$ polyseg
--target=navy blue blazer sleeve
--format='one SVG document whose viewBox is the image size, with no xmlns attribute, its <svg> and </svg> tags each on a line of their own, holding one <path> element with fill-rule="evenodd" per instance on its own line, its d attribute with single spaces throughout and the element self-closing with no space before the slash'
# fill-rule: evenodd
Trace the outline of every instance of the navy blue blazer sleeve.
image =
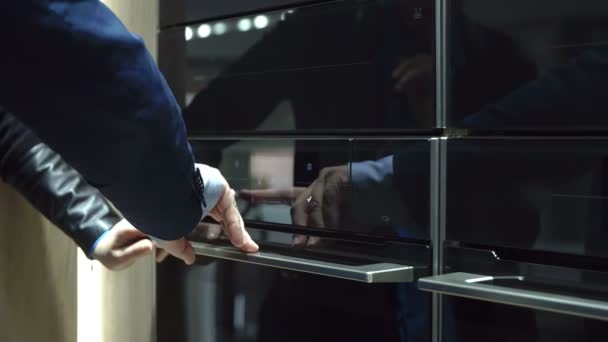
<svg viewBox="0 0 608 342">
<path fill-rule="evenodd" d="M 0 103 L 33 129 L 37 135 L 74 167 L 106 196 L 137 228 L 160 239 L 175 239 L 183 236 L 192 230 L 201 218 L 200 194 L 194 182 L 194 162 L 180 110 L 174 97 L 141 39 L 128 31 L 107 7 L 97 0 L 65 1 L 20 0 L 0 2 Z"/>
</svg>

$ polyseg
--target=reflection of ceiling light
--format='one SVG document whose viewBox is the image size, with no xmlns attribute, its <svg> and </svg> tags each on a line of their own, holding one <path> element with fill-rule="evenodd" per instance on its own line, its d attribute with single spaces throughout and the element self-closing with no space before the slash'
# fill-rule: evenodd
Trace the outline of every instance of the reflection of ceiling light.
<svg viewBox="0 0 608 342">
<path fill-rule="evenodd" d="M 197 31 L 198 36 L 201 38 L 206 38 L 210 36 L 212 31 L 210 26 L 207 24 L 204 24 L 200 25 Z"/>
<path fill-rule="evenodd" d="M 265 28 L 268 24 L 269 23 L 268 19 L 269 18 L 264 15 L 259 15 L 255 17 L 254 22 L 254 26 L 259 29 L 261 29 Z"/>
<path fill-rule="evenodd" d="M 186 27 L 185 30 L 185 37 L 186 41 L 190 41 L 193 37 L 193 31 L 190 27 Z"/>
<path fill-rule="evenodd" d="M 217 35 L 221 35 L 227 32 L 227 25 L 222 22 L 217 22 L 213 27 L 213 32 Z"/>
<path fill-rule="evenodd" d="M 252 25 L 251 20 L 248 18 L 244 18 L 240 20 L 239 21 L 237 25 L 237 26 L 239 30 L 244 32 L 250 30 Z"/>
</svg>

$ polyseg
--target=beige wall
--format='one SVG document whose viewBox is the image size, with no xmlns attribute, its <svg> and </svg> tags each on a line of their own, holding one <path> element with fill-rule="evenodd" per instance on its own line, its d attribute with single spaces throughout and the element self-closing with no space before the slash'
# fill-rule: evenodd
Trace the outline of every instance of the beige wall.
<svg viewBox="0 0 608 342">
<path fill-rule="evenodd" d="M 142 36 L 149 50 L 156 56 L 157 46 L 157 38 L 156 36 L 158 24 L 158 0 L 101 0 L 106 4 L 117 14 L 130 30 Z"/>
<path fill-rule="evenodd" d="M 0 341 L 7 342 L 36 341 L 63 342 L 76 342 L 76 249 L 72 241 L 56 229 L 30 206 L 24 199 L 5 184 L 0 183 Z"/>
<path fill-rule="evenodd" d="M 105 270 L 98 263 L 88 261 L 72 242 L 34 210 L 24 199 L 5 184 L 0 183 L 0 342 L 38 341 L 53 342 L 155 342 L 155 265 L 152 257 L 142 260 L 127 271 L 112 273 Z M 105 1 L 125 23 L 132 30 L 142 36 L 151 52 L 156 55 L 157 0 Z"/>
<path fill-rule="evenodd" d="M 79 298 L 84 298 L 88 301 L 92 301 L 89 306 L 83 299 L 79 304 L 78 342 L 91 342 L 91 337 L 88 331 L 99 331 L 101 336 L 94 340 L 100 342 L 147 342 L 156 341 L 155 326 L 155 263 L 152 257 L 142 260 L 124 272 L 109 272 L 100 267 L 87 267 L 88 263 L 82 254 L 79 259 L 79 270 L 84 270 L 79 274 L 80 290 Z M 156 56 L 157 40 L 158 5 L 157 0 L 103 0 L 122 20 L 130 30 L 142 36 L 153 56 Z M 91 281 L 101 280 L 101 286 L 89 286 Z M 93 308 L 99 311 L 86 314 Z M 98 315 L 98 319 L 91 319 Z M 86 272 L 87 277 L 82 276 Z"/>
</svg>

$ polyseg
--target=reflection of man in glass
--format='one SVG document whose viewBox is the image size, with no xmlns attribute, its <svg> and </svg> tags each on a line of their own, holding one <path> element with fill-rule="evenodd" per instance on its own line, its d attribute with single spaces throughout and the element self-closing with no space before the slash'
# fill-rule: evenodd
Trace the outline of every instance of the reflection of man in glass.
<svg viewBox="0 0 608 342">
<path fill-rule="evenodd" d="M 404 128 L 433 128 L 432 25 L 404 25 L 407 11 L 394 10 L 406 2 L 388 1 L 376 6 L 353 6 L 347 2 L 343 11 L 328 12 L 310 25 L 311 18 L 306 11 L 297 12 L 258 43 L 225 72 L 231 77 L 220 77 L 196 97 L 185 113 L 190 127 L 209 127 L 205 116 L 220 113 L 224 120 L 216 124 L 219 130 L 251 130 L 256 128 L 281 100 L 288 100 L 293 108 L 296 130 Z M 606 99 L 602 94 L 608 66 L 606 48 L 597 47 L 589 49 L 570 62 L 551 70 L 537 80 L 535 67 L 504 34 L 484 28 L 461 15 L 454 15 L 450 33 L 451 96 L 450 123 L 456 126 L 479 129 L 496 128 L 575 128 L 608 123 L 604 112 Z M 342 166 L 328 166 L 309 188 L 285 192 L 268 191 L 243 194 L 260 200 L 282 198 L 294 203 L 293 223 L 335 229 L 344 221 L 353 221 L 357 211 L 349 211 L 356 203 L 342 204 L 351 201 L 362 201 L 367 216 L 373 216 L 374 207 L 388 202 L 368 200 L 380 198 L 401 198 L 402 202 L 393 209 L 395 218 L 403 208 L 414 209 L 421 196 L 411 190 L 422 175 L 416 167 L 424 157 L 414 148 L 374 161 L 358 162 Z M 273 71 L 251 78 L 246 71 L 262 65 L 285 64 L 287 59 L 295 65 L 308 63 L 312 60 L 339 61 L 346 56 L 355 56 L 356 64 L 333 66 L 329 68 Z M 406 311 L 422 313 L 421 307 L 406 304 L 416 302 L 417 295 L 402 287 L 399 292 L 403 317 L 408 316 Z M 418 227 L 414 224 L 395 225 L 402 237 L 417 237 L 429 227 Z M 520 176 L 506 172 L 514 161 L 503 159 L 505 174 L 496 175 L 504 180 Z M 310 246 L 319 243 L 318 239 L 298 236 L 293 242 Z M 514 204 L 513 219 L 528 218 L 522 207 Z M 368 189 L 368 196 L 351 196 L 351 188 Z M 544 163 L 542 159 L 530 160 L 526 163 Z M 346 164 L 346 159 L 334 164 Z M 290 48 L 278 50 L 277 46 Z"/>
<path fill-rule="evenodd" d="M 288 101 L 293 111 L 295 129 L 305 131 L 368 130 L 407 128 L 428 130 L 434 126 L 433 101 L 433 78 L 431 58 L 433 42 L 433 11 L 427 7 L 433 2 L 383 1 L 362 3 L 347 1 L 342 3 L 299 9 L 270 32 L 196 96 L 183 113 L 190 131 L 196 132 L 198 127 L 219 131 L 252 131 L 266 118 L 281 101 Z M 392 338 L 407 341 L 427 340 L 430 329 L 428 319 L 428 296 L 419 294 L 414 286 L 374 288 L 325 280 L 310 279 L 307 283 L 285 280 L 272 291 L 277 294 L 288 288 L 304 296 L 301 301 L 308 304 L 315 303 L 333 312 L 334 327 L 348 326 L 355 341 L 367 339 L 363 330 L 369 330 L 370 323 L 359 325 L 357 314 L 335 311 L 341 306 L 320 302 L 322 298 L 331 297 L 333 302 L 349 301 L 353 297 L 383 298 L 390 294 L 392 299 L 369 304 L 368 310 L 380 312 L 396 324 Z M 262 324 L 261 333 L 267 339 L 282 337 L 280 327 Z M 322 156 L 323 164 L 317 167 L 348 163 L 347 156 L 336 157 Z M 338 228 L 339 223 L 324 223 L 322 219 L 317 222 L 305 220 L 300 224 L 322 228 Z M 323 297 L 310 292 L 315 286 L 336 285 L 324 290 Z M 328 177 L 344 178 L 341 167 L 326 173 Z M 268 299 L 266 307 L 282 306 L 277 298 Z M 314 336 L 319 327 L 306 326 L 308 336 Z M 324 203 L 340 204 L 338 197 L 333 202 L 328 194 Z M 296 165 L 302 157 L 296 142 Z M 420 227 L 422 235 L 428 236 L 428 227 Z M 304 201 L 303 194 L 298 194 L 298 203 Z M 293 222 L 297 224 L 300 216 L 294 215 Z M 419 83 L 407 82 L 414 77 Z M 417 3 L 422 5 L 417 13 Z M 314 239 L 308 239 L 309 246 Z"/>
<path fill-rule="evenodd" d="M 450 183 L 450 191 L 467 200 L 461 202 L 448 200 L 448 212 L 451 227 L 465 227 L 471 241 L 482 240 L 491 233 L 493 240 L 505 244 L 534 246 L 541 224 L 541 209 L 533 207 L 529 198 L 535 193 L 545 194 L 555 188 L 573 181 L 592 171 L 597 173 L 599 165 L 608 158 L 606 151 L 557 151 L 549 144 L 540 150 L 530 151 L 521 146 L 504 151 L 505 145 L 492 146 L 488 142 L 480 151 L 480 145 L 465 141 L 451 140 L 448 158 L 449 174 L 455 179 L 468 179 L 471 183 L 461 184 Z M 381 159 L 325 168 L 309 188 L 290 191 L 263 190 L 255 192 L 243 191 L 243 196 L 252 196 L 258 201 L 282 199 L 293 201 L 293 223 L 337 229 L 342 221 L 355 220 L 360 211 L 344 211 L 343 208 L 351 208 L 362 202 L 366 217 L 380 217 L 393 203 L 379 199 L 400 197 L 403 201 L 402 207 L 393 206 L 392 216 L 398 217 L 401 210 L 415 208 L 420 193 L 412 190 L 425 174 L 419 166 L 424 152 L 412 148 Z M 490 127 L 568 127 L 567 125 L 587 127 L 590 122 L 605 123 L 604 112 L 608 107 L 606 98 L 601 95 L 608 76 L 608 48 L 593 48 L 586 51 L 569 63 L 555 68 L 539 79 L 528 83 L 493 104 L 463 120 L 467 127 L 481 128 Z M 465 304 L 469 317 L 483 317 L 497 308 L 509 321 L 533 335 L 536 330 L 534 314 L 509 307 L 490 307 L 485 303 Z M 417 319 L 424 321 L 423 311 L 424 305 L 413 305 L 421 296 L 408 286 L 400 286 L 398 293 L 400 304 L 400 317 L 410 317 L 402 322 L 402 329 L 409 332 L 418 331 L 413 323 Z M 396 225 L 400 236 L 415 238 L 418 230 L 416 226 Z M 293 243 L 313 247 L 323 241 L 314 237 L 297 236 Z M 461 326 L 457 336 L 464 339 L 480 329 Z M 352 196 L 352 189 L 368 189 L 367 196 Z M 502 198 L 498 201 L 487 200 L 490 192 Z M 607 196 L 600 186 L 594 195 Z M 594 322 L 586 323 L 585 329 L 594 329 Z M 446 337 L 455 332 L 446 329 Z M 480 171 L 492 169 L 491 175 Z M 456 310 L 464 310 L 463 305 L 458 305 Z M 491 223 L 493 229 L 483 229 Z M 403 312 L 418 313 L 406 316 Z M 564 160 L 562 153 L 568 153 Z"/>
<path fill-rule="evenodd" d="M 403 73 L 398 69 L 402 61 L 420 55 L 432 55 L 432 14 L 428 1 L 413 1 L 424 5 L 424 16 L 414 18 L 416 6 L 407 1 L 390 0 L 364 3 L 349 1 L 337 4 L 304 7 L 287 16 L 267 33 L 197 95 L 184 113 L 188 126 L 196 131 L 197 127 L 208 129 L 210 115 L 214 115 L 213 130 L 254 130 L 281 101 L 287 100 L 293 109 L 296 130 L 322 130 L 349 129 L 370 130 L 382 128 L 430 128 L 428 103 L 432 102 L 432 77 L 427 77 L 428 87 L 417 92 L 415 96 L 405 97 L 397 89 L 413 94 L 417 90 L 394 81 Z M 232 37 L 236 45 L 246 38 Z M 219 123 L 217 117 L 224 118 Z"/>
<path fill-rule="evenodd" d="M 531 209 L 526 197 L 529 192 L 525 185 L 530 184 L 542 191 L 576 178 L 597 167 L 597 162 L 607 156 L 590 152 L 585 156 L 571 154 L 569 158 L 577 161 L 576 165 L 563 165 L 563 159 L 548 148 L 545 153 L 533 153 L 516 149 L 505 156 L 504 151 L 480 151 L 477 145 L 452 140 L 448 162 L 451 174 L 468 174 L 467 177 L 454 177 L 460 179 L 476 179 L 471 184 L 451 184 L 451 190 L 467 196 L 466 203 L 449 202 L 449 211 L 457 214 L 452 216 L 451 226 L 469 227 L 471 236 L 500 233 L 493 238 L 502 243 L 533 244 L 537 236 L 540 223 L 539 213 Z M 464 127 L 481 129 L 492 127 L 516 128 L 520 127 L 559 128 L 588 128 L 595 123 L 600 127 L 608 123 L 608 116 L 604 115 L 608 105 L 606 97 L 602 95 L 608 75 L 608 47 L 594 47 L 585 51 L 568 63 L 552 69 L 543 76 L 520 87 L 511 93 L 460 122 Z M 311 196 L 317 203 L 320 212 L 294 209 L 298 221 L 315 220 L 315 217 L 330 218 L 335 222 L 342 215 L 356 215 L 342 212 L 336 204 L 342 201 L 368 201 L 363 198 L 356 198 L 345 192 L 334 194 L 335 190 L 363 186 L 376 190 L 376 194 L 366 198 L 384 198 L 387 191 L 399 192 L 405 200 L 406 207 L 414 205 L 415 196 L 410 190 L 422 174 L 416 174 L 417 162 L 420 158 L 416 151 L 410 150 L 375 161 L 353 163 L 348 166 L 328 168 L 321 173 L 321 177 L 293 203 L 305 209 L 308 202 L 302 201 L 305 196 Z M 509 307 L 502 307 L 500 311 L 519 325 L 534 330 L 535 321 L 531 313 L 519 313 L 517 318 L 508 316 Z M 480 190 L 490 185 L 504 199 L 498 203 L 501 207 L 493 207 L 491 203 L 483 203 L 489 190 Z M 491 168 L 497 171 L 490 175 L 477 173 L 475 163 L 495 163 L 499 165 Z M 490 222 L 505 228 L 487 231 L 482 228 Z M 484 208 L 483 212 L 470 213 L 466 208 Z M 272 190 L 254 194 L 273 197 Z M 332 201 L 326 202 L 324 193 L 331 193 Z M 352 182 L 352 187 L 336 184 Z M 469 306 L 469 314 L 474 313 L 473 306 Z M 402 234 L 410 232 L 405 226 Z M 538 170 L 552 171 L 539 174 Z M 474 303 L 482 308 L 485 303 Z M 323 222 L 331 228 L 331 222 Z M 488 168 L 478 165 L 480 170 Z M 320 243 L 316 238 L 312 244 Z M 418 298 L 410 295 L 409 300 Z M 373 204 L 367 208 L 373 211 Z M 393 184 L 392 189 L 385 184 Z M 399 294 L 406 293 L 404 288 Z M 466 329 L 463 336 L 468 336 Z"/>
<path fill-rule="evenodd" d="M 600 44 L 578 50 L 570 61 L 552 68 L 537 78 L 536 71 L 532 61 L 525 58 L 519 48 L 505 34 L 479 26 L 461 14 L 454 14 L 450 34 L 451 98 L 450 119 L 453 126 L 474 129 L 516 129 L 520 128 L 564 130 L 601 128 L 608 126 L 608 116 L 604 112 L 608 105 L 608 97 L 603 95 L 608 74 L 608 47 Z M 385 183 L 389 181 L 401 184 L 408 182 L 405 176 L 414 176 L 415 171 L 408 171 L 420 158 L 411 150 L 374 161 L 354 163 L 349 166 L 332 167 L 320 173 L 319 179 L 306 191 L 299 191 L 294 198 L 294 204 L 306 206 L 305 200 L 315 193 L 322 194 L 317 188 L 340 182 L 326 182 L 325 179 L 342 181 L 352 173 L 352 181 L 367 188 L 388 189 Z M 408 87 L 422 90 L 432 69 L 431 57 L 422 49 L 403 57 L 398 56 L 408 48 L 394 47 L 395 53 L 378 53 L 387 67 L 383 76 L 390 74 L 392 90 L 401 90 Z M 338 201 L 322 201 L 323 195 L 311 196 L 323 207 L 331 208 L 330 221 L 337 222 Z M 398 29 L 396 25 L 392 30 L 383 31 L 382 37 L 396 37 Z M 316 225 L 331 228 L 337 225 L 319 218 Z M 384 23 L 385 28 L 398 21 L 397 16 L 391 21 L 389 15 Z M 268 192 L 260 195 L 271 197 L 276 194 Z M 410 115 L 412 111 L 402 110 L 403 115 Z M 314 94 L 309 103 L 315 104 Z M 376 118 L 368 113 L 367 118 Z M 339 190 L 348 187 L 334 187 Z M 296 209 L 296 214 L 304 211 Z M 297 218 L 300 223 L 305 219 Z"/>
</svg>

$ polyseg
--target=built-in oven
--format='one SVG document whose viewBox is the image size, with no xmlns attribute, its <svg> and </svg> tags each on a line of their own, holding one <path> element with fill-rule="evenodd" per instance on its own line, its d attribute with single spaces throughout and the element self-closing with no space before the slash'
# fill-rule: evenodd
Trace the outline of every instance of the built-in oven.
<svg viewBox="0 0 608 342">
<path fill-rule="evenodd" d="M 455 0 L 447 2 L 445 50 L 441 52 L 446 58 L 446 89 L 449 99 L 446 110 L 447 126 L 473 130 L 475 134 L 510 135 L 516 132 L 526 131 L 530 134 L 583 134 L 592 133 L 605 134 L 608 127 L 607 100 L 604 94 L 608 81 L 608 2 L 600 0 L 566 1 L 539 0 L 535 1 L 517 0 Z"/>
<path fill-rule="evenodd" d="M 159 341 L 333 341 L 338 340 L 431 341 L 431 295 L 416 289 L 417 278 L 432 275 L 431 220 L 434 215 L 432 188 L 436 186 L 432 176 L 437 168 L 438 140 L 433 138 L 342 138 L 324 139 L 312 138 L 256 137 L 235 139 L 213 137 L 209 138 L 193 138 L 191 142 L 197 161 L 218 167 L 237 193 L 237 203 L 251 235 L 260 245 L 260 252 L 247 255 L 232 247 L 222 233 L 221 226 L 214 222 L 203 222 L 189 238 L 198 256 L 196 266 L 186 268 L 175 261 L 160 265 L 158 271 L 158 313 Z"/>
<path fill-rule="evenodd" d="M 439 109 L 445 115 L 447 131 L 445 154 L 441 156 L 440 199 L 438 266 L 440 274 L 419 280 L 419 288 L 435 293 L 436 341 L 597 341 L 604 340 L 608 330 L 607 273 L 606 175 L 608 104 L 604 91 L 607 78 L 608 4 L 604 1 L 548 1 L 457 0 L 438 2 L 443 13 L 439 46 L 441 90 L 444 98 Z"/>
<path fill-rule="evenodd" d="M 204 222 L 191 237 L 199 257 L 196 267 L 187 268 L 174 261 L 159 266 L 159 340 L 207 341 L 344 340 L 433 341 L 572 341 L 576 336 L 590 340 L 606 335 L 607 266 L 605 157 L 608 150 L 608 97 L 603 94 L 608 76 L 608 2 L 599 0 L 566 1 L 478 0 L 347 0 L 181 1 L 160 0 L 159 64 L 182 109 L 197 161 L 218 167 L 238 193 L 238 206 L 252 235 L 262 245 L 259 254 L 245 255 L 229 247 L 217 223 Z"/>
<path fill-rule="evenodd" d="M 434 2 L 430 0 L 368 0 L 318 1 L 313 4 L 295 5 L 296 1 L 261 1 L 258 8 L 264 8 L 263 3 L 278 3 L 277 7 L 250 13 L 252 1 L 224 2 L 231 14 L 210 18 L 206 16 L 161 30 L 159 37 L 159 64 L 184 110 L 184 117 L 190 134 L 248 134 L 252 132 L 314 134 L 404 132 L 431 135 L 440 125 L 435 115 Z M 187 8 L 207 8 L 221 1 L 196 1 L 199 5 Z M 160 1 L 169 7 L 176 7 L 171 1 Z"/>
<path fill-rule="evenodd" d="M 603 341 L 608 331 L 608 197 L 608 139 L 601 137 L 535 137 L 447 139 L 446 155 L 444 213 L 443 274 L 419 280 L 420 289 L 442 294 L 441 319 L 441 341 L 574 341 Z"/>
<path fill-rule="evenodd" d="M 186 1 L 160 0 L 159 64 L 182 109 L 196 161 L 219 168 L 237 194 L 237 205 L 245 221 L 246 228 L 260 246 L 258 254 L 244 254 L 231 247 L 217 222 L 205 221 L 189 237 L 198 256 L 196 266 L 186 267 L 173 259 L 158 266 L 158 341 L 431 341 L 431 294 L 417 290 L 416 279 L 433 274 L 431 226 L 436 225 L 439 140 L 436 136 L 442 125 L 435 112 L 434 0 L 362 0 L 324 1 L 289 0 L 239 1 Z"/>
</svg>

